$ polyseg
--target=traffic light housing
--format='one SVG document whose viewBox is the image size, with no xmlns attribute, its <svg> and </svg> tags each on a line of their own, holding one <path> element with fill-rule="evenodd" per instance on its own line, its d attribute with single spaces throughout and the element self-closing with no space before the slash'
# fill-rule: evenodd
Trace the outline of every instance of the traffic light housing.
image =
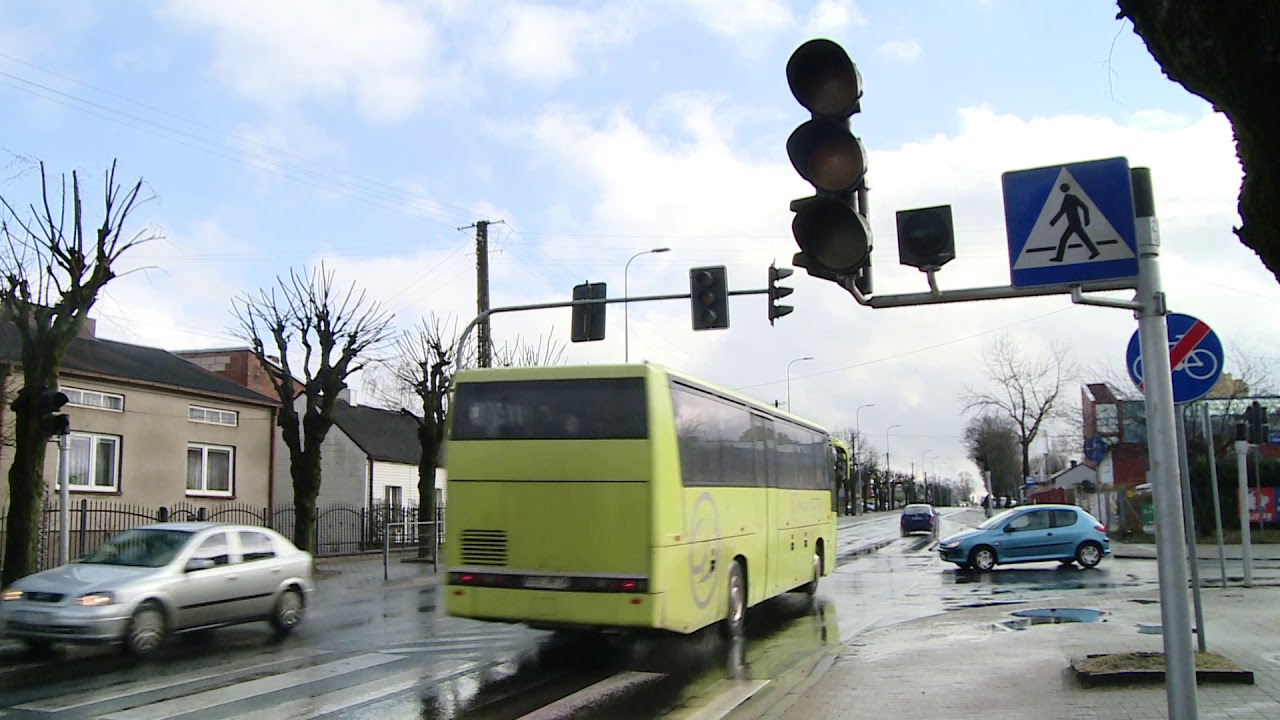
<svg viewBox="0 0 1280 720">
<path fill-rule="evenodd" d="M 62 392 L 45 388 L 39 391 L 39 423 L 42 435 L 46 438 L 68 434 L 70 430 L 70 420 L 68 416 L 57 412 L 70 401 L 68 396 Z"/>
<path fill-rule="evenodd" d="M 690 269 L 690 286 L 692 325 L 694 330 L 722 329 L 729 327 L 727 273 L 723 265 Z"/>
<path fill-rule="evenodd" d="M 576 304 L 572 307 L 571 342 L 597 341 L 605 338 L 606 305 L 602 303 Z M 585 283 L 573 287 L 572 300 L 596 299 L 601 300 L 606 298 L 606 283 Z"/>
<path fill-rule="evenodd" d="M 900 264 L 915 267 L 923 271 L 935 271 L 955 257 L 954 227 L 950 205 L 899 211 L 896 216 Z"/>
<path fill-rule="evenodd" d="M 786 71 L 789 86 L 797 101 L 811 112 L 811 119 L 795 129 L 786 142 L 788 155 L 797 172 L 815 188 L 815 195 L 791 201 L 791 210 L 796 213 L 792 224 L 793 234 L 801 251 L 793 262 L 816 276 L 837 281 L 858 275 L 868 264 L 872 245 L 871 232 L 866 216 L 866 154 L 861 141 L 850 132 L 849 117 L 860 110 L 862 82 L 857 68 L 840 45 L 825 39 L 815 39 L 802 44 L 788 60 Z"/>
<path fill-rule="evenodd" d="M 776 319 L 789 314 L 794 311 L 794 306 L 777 304 L 779 300 L 792 294 L 795 290 L 790 287 L 779 286 L 777 282 L 792 275 L 794 271 L 789 268 L 778 268 L 772 264 L 769 269 L 769 279 L 768 292 L 769 300 L 768 315 L 771 327 Z"/>
<path fill-rule="evenodd" d="M 1252 444 L 1265 444 L 1268 440 L 1269 431 L 1267 414 L 1260 402 L 1254 401 L 1246 410 L 1246 417 L 1248 429 L 1247 441 Z"/>
</svg>

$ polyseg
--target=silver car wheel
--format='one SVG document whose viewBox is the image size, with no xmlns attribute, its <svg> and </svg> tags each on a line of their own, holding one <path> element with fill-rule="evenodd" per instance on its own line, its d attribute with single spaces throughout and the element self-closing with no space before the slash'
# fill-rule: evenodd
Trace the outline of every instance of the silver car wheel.
<svg viewBox="0 0 1280 720">
<path fill-rule="evenodd" d="M 124 640 L 125 649 L 128 653 L 137 657 L 143 657 L 155 651 L 163 641 L 166 634 L 166 622 L 163 612 L 154 605 L 146 605 L 137 610 L 132 618 Z"/>
<path fill-rule="evenodd" d="M 271 620 L 272 624 L 278 631 L 286 633 L 291 631 L 302 621 L 304 610 L 304 604 L 301 596 L 296 590 L 288 589 L 282 593 L 276 604 Z"/>
</svg>

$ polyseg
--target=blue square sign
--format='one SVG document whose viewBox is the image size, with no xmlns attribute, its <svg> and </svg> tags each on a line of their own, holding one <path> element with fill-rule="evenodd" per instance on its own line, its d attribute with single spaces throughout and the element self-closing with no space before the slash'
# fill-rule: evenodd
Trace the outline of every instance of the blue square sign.
<svg viewBox="0 0 1280 720">
<path fill-rule="evenodd" d="M 1007 172 L 1002 177 L 1011 279 L 1014 287 L 1028 287 L 1130 278 L 1136 278 L 1138 271 L 1135 216 L 1129 167 L 1127 158 L 1113 158 L 1070 164 Z"/>
</svg>

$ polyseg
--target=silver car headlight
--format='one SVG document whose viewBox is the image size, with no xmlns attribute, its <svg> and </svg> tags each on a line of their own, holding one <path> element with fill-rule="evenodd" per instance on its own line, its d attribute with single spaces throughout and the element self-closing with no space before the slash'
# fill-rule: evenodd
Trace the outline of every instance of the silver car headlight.
<svg viewBox="0 0 1280 720">
<path fill-rule="evenodd" d="M 107 592 L 95 592 L 78 596 L 75 601 L 76 605 L 88 607 L 95 607 L 109 605 L 115 602 L 114 594 Z"/>
<path fill-rule="evenodd" d="M 0 591 L 0 601 L 15 601 L 23 599 L 23 592 L 19 590 L 10 588 Z"/>
</svg>

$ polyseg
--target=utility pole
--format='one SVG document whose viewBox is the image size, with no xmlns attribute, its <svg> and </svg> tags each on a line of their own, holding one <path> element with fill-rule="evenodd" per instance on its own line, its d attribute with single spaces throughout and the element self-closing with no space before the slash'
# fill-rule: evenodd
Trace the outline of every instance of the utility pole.
<svg viewBox="0 0 1280 720">
<path fill-rule="evenodd" d="M 491 366 L 492 350 L 492 341 L 488 313 L 490 308 L 489 293 L 488 248 L 488 226 L 496 221 L 481 220 L 471 225 L 458 228 L 460 230 L 475 227 L 477 282 L 477 316 L 484 318 L 477 326 L 477 367 L 486 368 Z"/>
</svg>

